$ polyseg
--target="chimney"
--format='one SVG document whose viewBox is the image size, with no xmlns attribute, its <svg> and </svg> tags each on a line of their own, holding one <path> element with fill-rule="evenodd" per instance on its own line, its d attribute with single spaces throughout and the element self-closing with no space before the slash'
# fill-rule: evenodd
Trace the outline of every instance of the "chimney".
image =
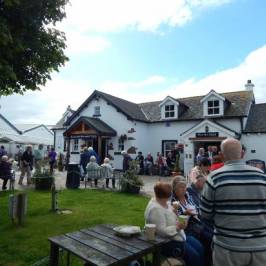
<svg viewBox="0 0 266 266">
<path fill-rule="evenodd" d="M 254 86 L 255 86 L 252 82 L 251 80 L 247 80 L 247 83 L 245 85 L 246 90 L 249 91 L 253 91 Z"/>
</svg>

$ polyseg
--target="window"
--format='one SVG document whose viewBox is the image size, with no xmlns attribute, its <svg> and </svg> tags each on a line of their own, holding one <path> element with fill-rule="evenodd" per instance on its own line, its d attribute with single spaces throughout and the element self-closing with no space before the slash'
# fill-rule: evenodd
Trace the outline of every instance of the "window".
<svg viewBox="0 0 266 266">
<path fill-rule="evenodd" d="M 220 112 L 220 107 L 219 100 L 211 100 L 213 101 L 208 101 L 208 115 L 218 115 Z"/>
<path fill-rule="evenodd" d="M 101 116 L 100 111 L 100 106 L 95 106 L 94 109 L 94 116 Z"/>
<path fill-rule="evenodd" d="M 162 147 L 163 155 L 166 157 L 168 153 L 174 150 L 175 148 L 176 143 L 177 145 L 177 141 L 175 140 L 164 140 L 166 141 L 162 141 Z"/>
<path fill-rule="evenodd" d="M 165 118 L 171 118 L 175 117 L 175 106 L 173 105 L 165 105 Z"/>
<path fill-rule="evenodd" d="M 74 139 L 73 151 L 78 151 L 79 149 L 79 139 Z"/>
<path fill-rule="evenodd" d="M 123 151 L 124 149 L 124 139 L 120 138 L 119 137 L 118 144 L 118 149 L 119 151 Z"/>
</svg>

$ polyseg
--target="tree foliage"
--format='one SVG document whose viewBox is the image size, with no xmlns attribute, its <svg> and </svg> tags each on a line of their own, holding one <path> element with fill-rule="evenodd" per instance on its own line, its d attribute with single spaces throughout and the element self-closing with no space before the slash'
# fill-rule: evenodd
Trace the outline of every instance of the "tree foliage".
<svg viewBox="0 0 266 266">
<path fill-rule="evenodd" d="M 50 75 L 52 71 L 58 71 L 60 66 L 63 66 L 68 59 L 64 54 L 65 44 L 65 34 L 54 28 L 56 23 L 62 20 L 65 16 L 65 6 L 70 0 L 0 0 L 0 95 L 9 95 L 15 93 L 23 94 L 26 90 L 38 90 L 41 85 L 45 85 L 46 81 L 52 77 Z"/>
</svg>

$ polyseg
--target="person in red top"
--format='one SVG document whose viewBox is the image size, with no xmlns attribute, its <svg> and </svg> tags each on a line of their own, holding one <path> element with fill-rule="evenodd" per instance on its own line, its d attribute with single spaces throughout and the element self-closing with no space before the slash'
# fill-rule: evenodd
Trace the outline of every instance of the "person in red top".
<svg viewBox="0 0 266 266">
<path fill-rule="evenodd" d="M 209 170 L 211 171 L 209 172 L 211 172 L 220 168 L 224 166 L 224 163 L 222 159 L 221 155 L 217 155 L 213 157 L 212 164 Z"/>
</svg>

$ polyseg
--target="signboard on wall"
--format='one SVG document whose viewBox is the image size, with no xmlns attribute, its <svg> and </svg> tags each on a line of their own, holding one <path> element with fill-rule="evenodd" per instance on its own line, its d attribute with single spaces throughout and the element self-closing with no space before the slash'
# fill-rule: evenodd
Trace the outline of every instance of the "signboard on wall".
<svg viewBox="0 0 266 266">
<path fill-rule="evenodd" d="M 198 138 L 205 137 L 219 137 L 219 132 L 198 132 L 200 133 L 196 133 L 196 137 L 200 137 Z"/>
</svg>

